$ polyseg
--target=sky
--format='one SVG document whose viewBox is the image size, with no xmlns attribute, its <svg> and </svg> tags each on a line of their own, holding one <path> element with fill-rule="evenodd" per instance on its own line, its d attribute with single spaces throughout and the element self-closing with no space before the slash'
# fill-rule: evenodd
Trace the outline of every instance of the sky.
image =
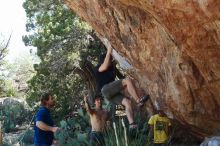
<svg viewBox="0 0 220 146">
<path fill-rule="evenodd" d="M 24 55 L 25 54 L 29 54 L 29 51 L 30 47 L 25 47 L 24 43 L 22 41 L 22 35 L 25 35 L 26 33 L 25 28 L 26 20 L 26 16 L 25 11 L 22 6 L 24 0 L 0 0 L 0 34 L 3 35 L 3 36 L 6 41 L 9 37 L 12 32 L 12 35 L 9 46 L 8 45 L 9 53 L 6 59 L 10 61 L 12 61 L 16 58 L 18 58 Z"/>
</svg>

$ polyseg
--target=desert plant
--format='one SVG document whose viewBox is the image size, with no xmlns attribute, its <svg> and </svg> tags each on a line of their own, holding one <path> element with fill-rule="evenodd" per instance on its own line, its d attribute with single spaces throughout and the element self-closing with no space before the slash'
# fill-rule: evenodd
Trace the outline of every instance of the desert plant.
<svg viewBox="0 0 220 146">
<path fill-rule="evenodd" d="M 139 123 L 139 125 L 143 125 L 138 129 L 134 130 L 129 130 L 128 125 L 127 119 L 124 117 L 116 117 L 115 119 L 114 117 L 115 128 L 112 127 L 114 126 L 107 126 L 105 132 L 104 131 L 105 139 L 106 146 L 136 146 L 149 145 L 149 140 L 147 136 L 147 134 L 148 128 L 141 123 Z M 61 127 L 60 131 L 56 133 L 55 137 L 58 139 L 59 143 L 63 146 L 72 146 L 70 145 L 79 146 L 85 146 L 89 145 L 89 133 L 91 129 L 89 123 L 89 118 L 84 109 L 79 109 L 77 113 L 78 114 L 73 117 L 68 119 L 60 122 Z M 116 139 L 116 138 L 118 138 L 118 144 Z"/>
<path fill-rule="evenodd" d="M 64 120 L 60 122 L 61 128 L 61 130 L 56 133 L 55 136 L 57 140 L 58 140 L 60 145 L 65 146 L 73 146 L 71 145 L 78 146 L 87 146 L 88 144 L 88 136 L 89 128 L 88 117 L 83 109 L 79 109 L 76 114 L 72 117 L 66 120 Z"/>
<path fill-rule="evenodd" d="M 24 146 L 28 145 L 33 144 L 34 140 L 34 130 L 30 129 L 27 129 L 26 131 L 19 136 L 17 140 L 20 145 L 20 146 Z"/>
<path fill-rule="evenodd" d="M 1 109 L 0 114 L 0 121 L 2 121 L 3 122 L 2 127 L 4 132 L 9 132 L 14 129 L 16 125 L 20 125 L 27 120 L 29 112 L 25 109 L 24 105 L 20 104 L 13 104 L 11 105 L 4 105 L 6 106 L 1 105 L 0 108 Z"/>
</svg>

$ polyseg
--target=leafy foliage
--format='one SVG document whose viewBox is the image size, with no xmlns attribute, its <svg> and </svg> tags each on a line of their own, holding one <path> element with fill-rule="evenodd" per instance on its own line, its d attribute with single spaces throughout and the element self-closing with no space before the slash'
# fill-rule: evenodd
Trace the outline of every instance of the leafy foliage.
<svg viewBox="0 0 220 146">
<path fill-rule="evenodd" d="M 78 112 L 80 114 L 78 114 L 72 118 L 70 118 L 65 121 L 64 120 L 60 122 L 61 126 L 62 129 L 58 132 L 57 132 L 55 136 L 59 142 L 60 145 L 67 146 L 73 146 L 71 145 L 78 146 L 86 146 L 89 144 L 88 141 L 88 133 L 90 129 L 89 126 L 88 120 L 88 116 L 85 115 L 85 111 L 83 109 L 79 109 Z"/>
<path fill-rule="evenodd" d="M 34 130 L 30 129 L 27 129 L 25 132 L 20 135 L 19 136 L 17 140 L 15 141 L 18 142 L 19 142 L 20 146 L 28 146 L 34 143 Z"/>
<path fill-rule="evenodd" d="M 3 121 L 3 130 L 6 132 L 8 132 L 14 129 L 16 125 L 20 125 L 26 121 L 29 120 L 30 117 L 29 116 L 30 113 L 24 105 L 16 101 L 13 101 L 10 103 L 0 105 L 0 121 Z M 12 100 L 9 98 L 5 99 L 8 100 Z"/>
<path fill-rule="evenodd" d="M 70 145 L 79 146 L 88 146 L 89 144 L 89 134 L 91 130 L 90 126 L 88 122 L 88 117 L 83 109 L 77 110 L 79 115 L 66 120 L 60 122 L 62 130 L 56 133 L 56 137 L 61 145 L 64 146 L 72 146 Z M 125 117 L 121 117 L 123 118 L 119 118 L 115 119 L 116 126 L 115 130 L 112 125 L 110 126 L 106 126 L 106 130 L 104 135 L 105 139 L 106 146 L 112 146 L 117 145 L 115 132 L 117 133 L 118 137 L 119 146 L 125 146 L 126 142 L 129 146 L 140 146 L 148 144 L 149 146 L 150 141 L 148 137 L 147 136 L 147 130 L 148 130 L 146 126 L 140 127 L 140 129 L 134 130 L 129 130 L 128 128 L 127 121 Z M 125 127 L 123 126 L 122 121 L 125 121 Z M 125 139 L 125 138 L 127 138 L 127 143 Z M 125 131 L 126 129 L 126 133 L 125 135 Z"/>
<path fill-rule="evenodd" d="M 7 48 L 9 44 L 11 36 L 9 38 L 6 43 L 4 39 L 2 41 L 3 36 L 1 36 L 0 49 L 0 65 L 1 67 L 4 61 L 4 57 L 5 58 L 8 52 L 8 49 Z"/>
<path fill-rule="evenodd" d="M 0 47 L 0 97 L 4 96 L 5 94 L 5 87 L 4 89 L 5 85 L 4 73 L 5 67 L 4 69 L 5 62 L 4 58 L 5 58 L 8 52 L 8 51 L 7 47 L 10 41 L 11 35 L 9 38 L 7 42 L 5 42 L 5 39 L 4 41 L 3 36 L 1 36 Z"/>
<path fill-rule="evenodd" d="M 28 21 L 25 28 L 30 32 L 30 35 L 24 36 L 23 39 L 26 45 L 37 47 L 37 54 L 41 60 L 40 64 L 35 64 L 34 68 L 37 72 L 35 76 L 29 81 L 29 89 L 27 101 L 32 107 L 38 100 L 38 98 L 43 91 L 46 91 L 54 94 L 57 98 L 56 111 L 54 112 L 60 114 L 55 117 L 61 119 L 71 111 L 73 111 L 75 105 L 79 104 L 80 99 L 83 95 L 83 92 L 86 88 L 84 80 L 88 79 L 83 77 L 85 72 L 81 66 L 85 60 L 89 59 L 90 62 L 96 62 L 95 58 L 104 50 L 104 47 L 98 39 L 95 34 L 87 24 L 83 22 L 70 10 L 59 0 L 47 0 L 43 1 L 31 0 L 26 0 L 23 5 L 26 11 Z"/>
<path fill-rule="evenodd" d="M 14 97 L 25 98 L 25 97 L 27 90 L 27 82 L 32 78 L 35 73 L 33 66 L 33 62 L 34 56 L 28 54 L 24 54 L 18 58 L 15 58 L 14 63 L 8 63 L 6 67 L 8 72 L 7 79 L 6 77 L 7 87 L 7 97 L 13 96 Z"/>
<path fill-rule="evenodd" d="M 10 41 L 10 36 L 6 43 L 6 41 L 2 40 L 0 46 L 0 97 L 12 97 L 10 96 L 17 97 L 24 97 L 25 92 L 26 88 L 26 82 L 31 78 L 34 73 L 33 65 L 32 64 L 32 60 L 33 58 L 26 54 L 25 56 L 25 54 L 20 57 L 15 59 L 14 62 L 16 63 L 10 63 L 4 60 L 6 56 L 8 51 L 7 47 Z"/>
</svg>

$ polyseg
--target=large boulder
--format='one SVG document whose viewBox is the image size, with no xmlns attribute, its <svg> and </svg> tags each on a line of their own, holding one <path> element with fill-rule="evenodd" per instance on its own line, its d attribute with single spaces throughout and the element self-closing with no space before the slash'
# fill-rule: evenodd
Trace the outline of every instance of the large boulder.
<svg viewBox="0 0 220 146">
<path fill-rule="evenodd" d="M 133 67 L 131 72 L 144 90 L 150 94 L 152 103 L 147 105 L 147 109 L 151 105 L 155 106 L 157 101 L 161 101 L 166 105 L 164 109 L 170 118 L 176 119 L 192 131 L 202 136 L 220 134 L 220 58 L 220 1 L 216 0 L 196 0 L 192 1 L 188 0 L 65 0 L 65 3 L 83 19 L 89 23 L 94 28 L 101 38 L 106 38 L 110 41 L 112 46 L 119 52 L 119 54 L 125 57 Z"/>
</svg>

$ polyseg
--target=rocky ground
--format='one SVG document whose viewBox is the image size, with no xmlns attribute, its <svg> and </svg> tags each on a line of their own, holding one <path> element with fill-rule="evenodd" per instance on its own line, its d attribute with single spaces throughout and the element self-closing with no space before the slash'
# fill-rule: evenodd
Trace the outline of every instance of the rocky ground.
<svg viewBox="0 0 220 146">
<path fill-rule="evenodd" d="M 19 141 L 21 141 L 21 137 L 22 138 L 25 131 L 23 130 L 21 131 L 14 132 L 12 133 L 8 133 L 4 134 L 4 140 L 3 138 L 4 145 L 2 146 L 21 146 L 21 144 L 19 144 Z M 22 143 L 22 146 L 35 146 L 31 143 L 30 142 L 32 139 L 32 137 L 26 136 L 28 137 L 24 137 L 23 141 L 25 141 L 25 143 Z M 197 146 L 200 144 L 171 144 L 168 146 Z M 218 146 L 220 145 L 216 145 L 216 146 Z M 211 145 L 214 146 L 215 146 L 215 145 Z"/>
<path fill-rule="evenodd" d="M 4 136 L 3 139 L 3 146 L 20 146 L 22 143 L 22 146 L 33 146 L 33 132 L 31 131 L 21 130 L 20 131 L 8 133 L 6 133 L 2 136 Z M 26 132 L 25 136 L 24 135 L 25 131 Z"/>
</svg>

